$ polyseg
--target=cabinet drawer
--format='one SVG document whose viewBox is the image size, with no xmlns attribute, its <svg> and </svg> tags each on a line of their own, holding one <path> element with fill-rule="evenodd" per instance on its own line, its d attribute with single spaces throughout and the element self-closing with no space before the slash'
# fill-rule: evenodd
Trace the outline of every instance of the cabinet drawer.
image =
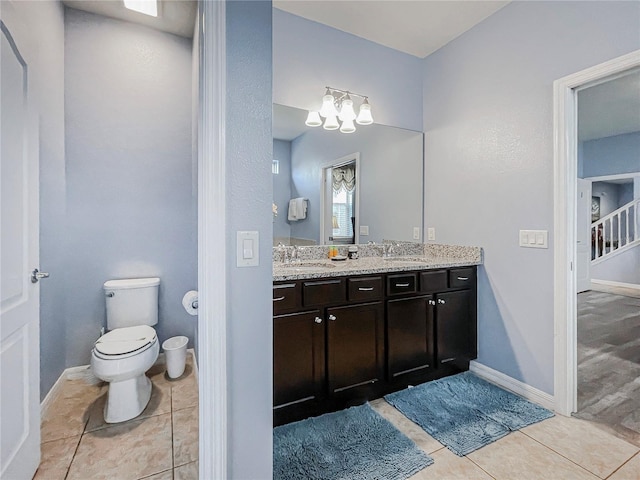
<svg viewBox="0 0 640 480">
<path fill-rule="evenodd" d="M 294 309 L 300 305 L 299 298 L 299 289 L 297 283 L 288 283 L 284 284 L 277 284 L 273 285 L 273 309 L 274 315 Z"/>
<path fill-rule="evenodd" d="M 303 306 L 307 307 L 312 306 L 320 306 L 344 302 L 346 299 L 345 279 L 332 279 L 330 280 L 324 280 L 303 282 L 302 292 Z"/>
<path fill-rule="evenodd" d="M 383 282 L 381 276 L 377 276 L 375 277 L 353 278 L 348 279 L 348 300 L 351 302 L 377 300 L 382 297 Z"/>
<path fill-rule="evenodd" d="M 411 273 L 409 274 L 405 274 L 387 275 L 387 295 L 390 296 L 416 292 L 416 273 Z"/>
<path fill-rule="evenodd" d="M 449 270 L 449 284 L 450 288 L 473 287 L 476 282 L 476 271 L 475 267 L 467 267 L 465 268 L 457 268 Z"/>
<path fill-rule="evenodd" d="M 431 293 L 448 289 L 448 272 L 445 270 L 436 270 L 434 271 L 420 272 L 420 292 Z"/>
</svg>

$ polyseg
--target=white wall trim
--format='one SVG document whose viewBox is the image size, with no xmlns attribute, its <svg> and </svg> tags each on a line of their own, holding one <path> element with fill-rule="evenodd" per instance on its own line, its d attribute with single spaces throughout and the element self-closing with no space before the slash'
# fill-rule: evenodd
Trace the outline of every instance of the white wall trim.
<svg viewBox="0 0 640 480">
<path fill-rule="evenodd" d="M 565 415 L 569 415 L 577 409 L 576 298 L 576 219 L 577 159 L 577 90 L 601 83 L 640 65 L 640 49 L 626 55 L 562 78 L 554 82 L 554 229 L 555 236 L 554 263 L 554 392 L 556 412 Z"/>
<path fill-rule="evenodd" d="M 611 252 L 609 252 L 605 255 L 590 261 L 590 265 L 597 265 L 615 257 L 619 255 L 627 252 L 635 247 L 640 246 L 640 238 L 623 246 L 622 246 Z"/>
<path fill-rule="evenodd" d="M 608 175 L 601 176 L 589 177 L 585 177 L 585 180 L 589 180 L 592 182 L 596 182 L 614 180 L 629 179 L 633 179 L 640 176 L 638 173 L 626 173 L 622 174 Z"/>
<path fill-rule="evenodd" d="M 199 72 L 198 157 L 198 281 L 199 297 L 198 322 L 199 388 L 199 479 L 227 479 L 227 361 L 226 222 L 225 154 L 226 104 L 226 1 L 199 1 L 199 32 L 198 39 L 200 47 Z"/>
<path fill-rule="evenodd" d="M 591 284 L 610 286 L 636 290 L 640 291 L 640 285 L 613 281 L 595 279 L 591 279 Z"/>
<path fill-rule="evenodd" d="M 555 402 L 553 396 L 527 384 L 513 378 L 476 361 L 470 361 L 470 371 L 479 377 L 520 396 L 543 407 L 551 410 L 555 410 Z"/>
</svg>

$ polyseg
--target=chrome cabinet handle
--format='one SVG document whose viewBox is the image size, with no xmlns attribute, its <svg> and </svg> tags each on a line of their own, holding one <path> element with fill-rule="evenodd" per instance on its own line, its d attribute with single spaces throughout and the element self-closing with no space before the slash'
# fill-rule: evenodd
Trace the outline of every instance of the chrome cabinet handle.
<svg viewBox="0 0 640 480">
<path fill-rule="evenodd" d="M 373 291 L 374 289 L 374 287 L 366 287 L 368 288 L 363 287 L 359 287 L 358 291 Z"/>
<path fill-rule="evenodd" d="M 281 301 L 285 299 L 285 296 L 280 296 L 282 297 L 274 298 L 273 299 L 274 302 Z"/>
<path fill-rule="evenodd" d="M 464 281 L 466 281 L 470 278 L 466 277 L 457 277 L 457 280 Z"/>
<path fill-rule="evenodd" d="M 315 317 L 315 320 L 314 318 L 315 323 L 320 324 L 323 322 L 323 319 L 319 317 Z"/>
<path fill-rule="evenodd" d="M 446 303 L 445 300 L 441 299 L 437 299 L 437 302 L 440 304 L 444 304 Z"/>
<path fill-rule="evenodd" d="M 32 271 L 31 276 L 31 281 L 32 283 L 36 283 L 41 279 L 45 278 L 49 278 L 49 273 L 44 272 L 40 272 L 37 268 Z"/>
<path fill-rule="evenodd" d="M 329 315 L 329 320 L 334 321 L 338 318 L 337 317 L 333 315 Z"/>
<path fill-rule="evenodd" d="M 434 306 L 436 305 L 436 302 L 435 301 L 430 299 L 429 301 L 428 299 L 428 304 Z"/>
<path fill-rule="evenodd" d="M 408 287 L 411 285 L 408 283 L 401 283 L 403 284 L 398 283 L 394 285 L 397 287 Z"/>
</svg>

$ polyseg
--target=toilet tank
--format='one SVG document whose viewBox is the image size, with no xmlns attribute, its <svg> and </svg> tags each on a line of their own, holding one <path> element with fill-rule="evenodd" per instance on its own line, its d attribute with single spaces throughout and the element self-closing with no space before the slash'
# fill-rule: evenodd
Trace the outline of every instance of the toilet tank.
<svg viewBox="0 0 640 480">
<path fill-rule="evenodd" d="M 154 326 L 158 321 L 158 290 L 160 282 L 160 278 L 138 278 L 131 279 L 110 280 L 104 283 L 107 319 L 107 329 L 112 330 L 116 328 L 144 325 Z"/>
</svg>

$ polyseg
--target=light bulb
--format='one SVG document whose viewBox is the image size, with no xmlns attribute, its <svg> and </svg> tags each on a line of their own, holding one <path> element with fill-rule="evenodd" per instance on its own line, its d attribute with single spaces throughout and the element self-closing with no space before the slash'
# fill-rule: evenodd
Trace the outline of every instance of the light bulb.
<svg viewBox="0 0 640 480">
<path fill-rule="evenodd" d="M 373 119 L 371 113 L 371 107 L 369 103 L 367 98 L 365 98 L 364 102 L 361 104 L 358 116 L 356 122 L 361 125 L 368 125 L 373 123 Z"/>
<path fill-rule="evenodd" d="M 329 89 L 328 89 L 323 97 L 323 101 L 322 106 L 319 112 L 321 116 L 326 118 L 332 115 L 334 116 L 338 114 L 334 104 L 335 99 L 331 93 Z"/>
<path fill-rule="evenodd" d="M 309 111 L 308 116 L 305 122 L 306 125 L 312 127 L 317 127 L 321 125 L 322 125 L 322 121 L 318 112 L 316 111 Z"/>
<path fill-rule="evenodd" d="M 340 131 L 343 133 L 351 133 L 355 132 L 356 129 L 353 120 L 344 120 L 342 124 Z"/>
<path fill-rule="evenodd" d="M 341 121 L 352 121 L 356 119 L 356 115 L 353 107 L 353 103 L 348 94 L 342 102 L 342 107 L 340 112 L 339 117 Z"/>
<path fill-rule="evenodd" d="M 331 115 L 327 116 L 324 123 L 323 128 L 327 130 L 334 130 L 338 129 L 340 125 L 339 124 L 336 115 Z"/>
</svg>

